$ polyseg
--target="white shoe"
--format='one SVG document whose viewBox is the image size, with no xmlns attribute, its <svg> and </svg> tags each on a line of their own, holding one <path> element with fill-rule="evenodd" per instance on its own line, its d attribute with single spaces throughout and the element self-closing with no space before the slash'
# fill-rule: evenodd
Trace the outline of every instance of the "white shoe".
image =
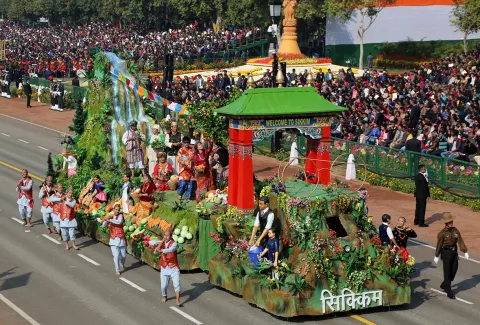
<svg viewBox="0 0 480 325">
<path fill-rule="evenodd" d="M 57 108 L 57 111 L 63 112 L 64 110 L 61 108 Z"/>
<path fill-rule="evenodd" d="M 58 105 L 56 105 L 58 104 L 54 105 L 54 109 L 57 110 L 58 110 Z"/>
<path fill-rule="evenodd" d="M 2 97 L 6 97 L 6 93 L 4 92 L 2 92 L 1 95 Z"/>
<path fill-rule="evenodd" d="M 10 99 L 11 97 L 11 95 L 7 95 L 6 98 Z"/>
</svg>

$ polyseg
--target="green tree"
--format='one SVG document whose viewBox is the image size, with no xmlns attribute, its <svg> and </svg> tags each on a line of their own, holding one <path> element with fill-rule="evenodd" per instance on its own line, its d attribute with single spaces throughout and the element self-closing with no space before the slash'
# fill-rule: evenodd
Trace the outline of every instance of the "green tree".
<svg viewBox="0 0 480 325">
<path fill-rule="evenodd" d="M 75 117 L 74 115 L 73 121 L 73 125 L 69 126 L 69 130 L 75 132 L 76 135 L 79 136 L 84 132 L 85 128 L 85 124 L 87 116 L 87 112 L 85 111 L 81 105 L 79 105 L 76 110 Z"/>
<path fill-rule="evenodd" d="M 52 159 L 51 154 L 52 153 L 49 153 L 47 161 L 47 170 L 46 177 L 51 176 L 52 176 L 53 180 L 53 182 L 55 182 L 56 174 L 55 168 L 54 168 Z"/>
<path fill-rule="evenodd" d="M 343 22 L 349 21 L 350 19 L 354 18 L 359 22 L 359 26 L 357 32 L 359 39 L 360 50 L 359 61 L 359 69 L 363 70 L 364 44 L 364 40 L 365 34 L 369 28 L 373 25 L 381 11 L 387 6 L 393 4 L 397 0 L 324 0 L 323 9 L 329 15 L 342 19 Z"/>
<path fill-rule="evenodd" d="M 464 53 L 466 54 L 468 50 L 468 44 L 467 39 L 470 34 L 477 32 L 480 28 L 480 0 L 454 0 L 455 5 L 452 10 L 451 21 L 450 19 L 451 25 L 455 27 L 457 31 L 463 32 L 463 41 Z"/>
</svg>

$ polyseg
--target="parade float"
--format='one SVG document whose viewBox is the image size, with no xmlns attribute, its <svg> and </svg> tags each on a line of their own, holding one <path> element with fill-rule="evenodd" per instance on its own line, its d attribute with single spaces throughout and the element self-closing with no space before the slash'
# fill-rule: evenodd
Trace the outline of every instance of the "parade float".
<svg viewBox="0 0 480 325">
<path fill-rule="evenodd" d="M 397 251 L 382 246 L 368 213 L 366 191 L 351 191 L 330 180 L 330 118 L 343 109 L 326 101 L 310 87 L 293 88 L 249 89 L 237 99 L 215 112 L 229 120 L 228 164 L 229 168 L 228 187 L 204 193 L 201 202 L 179 200 L 176 191 L 154 192 L 147 214 L 136 194 L 143 180 L 138 173 L 131 180 L 132 187 L 128 211 L 124 211 L 128 254 L 159 270 L 159 255 L 154 253 L 155 243 L 162 237 L 165 230 L 171 228 L 179 247 L 179 263 L 182 270 L 207 270 L 210 282 L 242 297 L 248 302 L 278 316 L 320 315 L 381 306 L 392 306 L 410 303 L 410 280 L 414 259 L 405 251 Z M 62 142 L 64 149 L 75 156 L 78 163 L 76 174 L 70 177 L 62 170 L 63 156 L 49 162 L 49 173 L 57 176 L 56 181 L 73 188 L 79 203 L 75 209 L 80 232 L 105 244 L 109 242 L 109 229 L 95 220 L 112 212 L 115 203 L 123 204 L 123 176 L 126 170 L 125 151 L 121 138 L 131 120 L 139 120 L 139 129 L 149 138 L 154 119 L 145 113 L 146 99 L 151 99 L 180 112 L 185 110 L 148 92 L 137 84 L 134 67 L 112 54 L 98 53 L 95 59 L 95 69 L 91 71 L 87 99 L 83 107 L 78 109 L 72 129 L 77 134 L 73 137 L 66 135 Z M 307 153 L 305 165 L 298 177 L 288 181 L 282 178 L 282 167 L 276 176 L 257 182 L 253 176 L 253 143 L 271 135 L 279 129 L 289 129 L 307 138 Z M 253 230 L 255 201 L 264 196 L 270 197 L 270 208 L 274 211 L 276 235 L 280 242 L 280 260 L 272 278 L 273 265 L 265 260 L 258 260 L 246 241 Z M 96 192 L 93 179 L 96 174 L 102 179 L 108 200 L 103 203 L 95 201 Z"/>
</svg>

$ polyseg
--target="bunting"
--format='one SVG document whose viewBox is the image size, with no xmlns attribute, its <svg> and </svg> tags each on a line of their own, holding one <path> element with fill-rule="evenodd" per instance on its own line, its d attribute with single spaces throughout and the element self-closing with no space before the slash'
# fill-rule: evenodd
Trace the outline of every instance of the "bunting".
<svg viewBox="0 0 480 325">
<path fill-rule="evenodd" d="M 148 91 L 143 87 L 135 83 L 135 80 L 132 80 L 123 75 L 121 72 L 115 69 L 111 65 L 110 69 L 110 73 L 116 78 L 124 83 L 135 92 L 139 96 L 153 101 L 157 103 L 161 106 L 166 106 L 170 110 L 182 116 L 187 112 L 186 105 L 179 104 L 174 102 L 171 102 L 152 92 Z"/>
</svg>

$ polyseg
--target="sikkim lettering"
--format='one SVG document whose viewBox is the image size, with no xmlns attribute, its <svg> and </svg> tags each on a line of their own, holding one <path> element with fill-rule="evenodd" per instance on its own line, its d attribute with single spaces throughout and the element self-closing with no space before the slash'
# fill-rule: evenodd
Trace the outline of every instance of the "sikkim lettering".
<svg viewBox="0 0 480 325">
<path fill-rule="evenodd" d="M 327 312 L 326 306 L 333 312 L 342 312 L 350 310 L 365 308 L 370 306 L 374 301 L 377 307 L 383 305 L 383 290 L 371 291 L 367 291 L 357 294 L 351 290 L 345 287 L 342 291 L 340 296 L 333 296 L 329 290 L 323 290 L 321 294 L 322 306 L 323 313 Z"/>
</svg>

